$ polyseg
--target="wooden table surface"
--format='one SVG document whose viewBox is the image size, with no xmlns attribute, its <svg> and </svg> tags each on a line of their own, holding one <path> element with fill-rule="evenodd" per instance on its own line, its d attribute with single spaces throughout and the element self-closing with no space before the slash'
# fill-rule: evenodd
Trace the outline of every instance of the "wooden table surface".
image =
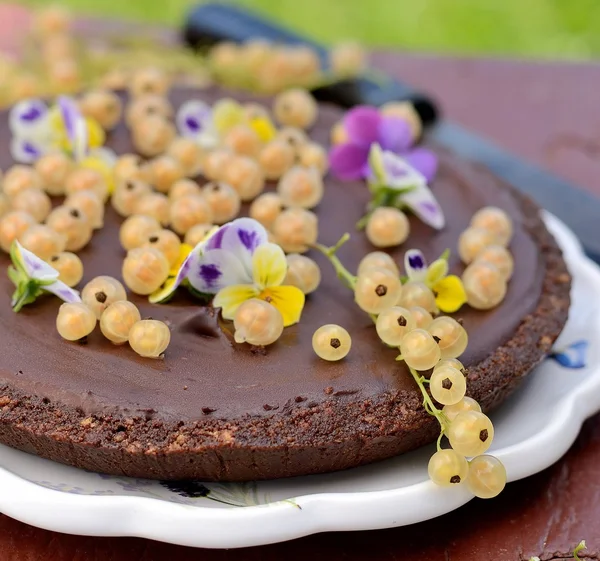
<svg viewBox="0 0 600 561">
<path fill-rule="evenodd" d="M 240 550 L 199 550 L 132 538 L 93 538 L 64 535 L 35 528 L 0 515 L 0 560 L 29 561 L 44 559 L 53 561 L 150 561 L 166 559 L 220 561 L 251 560 L 374 561 L 498 561 L 527 560 L 535 554 L 545 561 L 568 558 L 574 546 L 583 538 L 588 546 L 583 558 L 600 559 L 600 415 L 587 421 L 574 446 L 561 461 L 538 475 L 509 485 L 500 497 L 489 501 L 475 500 L 454 512 L 434 520 L 408 527 L 380 531 L 320 534 L 285 543 Z M 600 114 L 597 101 L 600 84 L 600 64 L 542 63 L 409 55 L 388 52 L 374 54 L 373 59 L 376 66 L 436 95 L 448 117 L 488 136 L 501 145 L 600 195 Z M 13 49 L 19 38 L 19 31 L 27 21 L 27 14 L 21 9 L 0 4 L 0 49 Z"/>
</svg>

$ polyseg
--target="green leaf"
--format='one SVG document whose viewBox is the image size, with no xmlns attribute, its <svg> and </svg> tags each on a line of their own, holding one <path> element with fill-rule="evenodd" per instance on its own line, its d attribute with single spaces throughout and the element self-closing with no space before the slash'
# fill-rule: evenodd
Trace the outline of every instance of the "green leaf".
<svg viewBox="0 0 600 561">
<path fill-rule="evenodd" d="M 581 541 L 576 547 L 573 552 L 574 559 L 578 561 L 581 561 L 580 556 L 579 558 L 578 553 L 585 549 L 586 549 L 586 544 L 585 540 L 581 540 Z"/>
<path fill-rule="evenodd" d="M 42 291 L 38 282 L 34 280 L 30 280 L 26 282 L 21 282 L 14 293 L 13 292 L 12 303 L 13 311 L 18 312 L 22 309 L 23 306 L 33 303 L 42 292 Z"/>
<path fill-rule="evenodd" d="M 12 281 L 15 286 L 17 286 L 22 282 L 27 280 L 23 276 L 15 267 L 11 265 L 11 266 L 8 267 L 7 271 L 9 279 Z"/>
<path fill-rule="evenodd" d="M 450 256 L 451 252 L 449 248 L 448 248 L 444 250 L 444 252 L 440 255 L 439 259 L 442 259 L 448 261 Z"/>
</svg>

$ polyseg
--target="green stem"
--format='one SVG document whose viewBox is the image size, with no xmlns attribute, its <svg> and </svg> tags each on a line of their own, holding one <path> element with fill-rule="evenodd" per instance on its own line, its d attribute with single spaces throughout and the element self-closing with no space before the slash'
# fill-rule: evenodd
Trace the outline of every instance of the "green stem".
<svg viewBox="0 0 600 561">
<path fill-rule="evenodd" d="M 354 290 L 356 283 L 357 277 L 351 274 L 336 255 L 337 251 L 350 239 L 350 235 L 346 232 L 335 245 L 329 247 L 316 243 L 313 247 L 322 253 L 330 262 L 334 268 L 338 277 L 345 283 L 348 288 Z"/>
<path fill-rule="evenodd" d="M 449 425 L 448 420 L 442 411 L 436 407 L 427 391 L 423 382 L 423 378 L 417 371 L 410 367 L 409 370 L 420 390 L 423 397 L 423 405 L 428 412 L 437 419 L 441 427 L 440 437 L 438 439 L 438 449 L 442 449 L 440 447 L 441 438 Z"/>
</svg>

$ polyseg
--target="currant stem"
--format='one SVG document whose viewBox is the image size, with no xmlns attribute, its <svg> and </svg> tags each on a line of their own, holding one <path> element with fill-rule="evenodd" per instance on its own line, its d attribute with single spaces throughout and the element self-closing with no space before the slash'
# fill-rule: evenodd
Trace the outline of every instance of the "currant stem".
<svg viewBox="0 0 600 561">
<path fill-rule="evenodd" d="M 448 421 L 442 410 L 438 409 L 433 402 L 427 391 L 423 382 L 423 378 L 417 371 L 410 367 L 409 370 L 420 390 L 423 397 L 423 404 L 428 413 L 435 417 L 438 421 L 441 427 L 441 433 L 438 442 L 438 449 L 440 449 L 440 445 L 441 439 L 448 425 Z"/>
<path fill-rule="evenodd" d="M 356 283 L 357 277 L 351 274 L 336 255 L 337 251 L 350 239 L 350 233 L 345 233 L 335 245 L 329 247 L 316 243 L 313 247 L 322 253 L 330 262 L 334 268 L 338 277 L 346 284 L 348 288 L 354 290 Z"/>
</svg>

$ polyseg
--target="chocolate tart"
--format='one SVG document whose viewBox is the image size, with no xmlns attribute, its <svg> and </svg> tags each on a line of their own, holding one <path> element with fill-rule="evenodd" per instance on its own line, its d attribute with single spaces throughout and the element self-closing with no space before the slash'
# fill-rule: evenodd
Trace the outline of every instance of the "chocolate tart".
<svg viewBox="0 0 600 561">
<path fill-rule="evenodd" d="M 354 304 L 352 294 L 339 283 L 330 265 L 319 255 L 312 255 L 322 268 L 323 280 L 318 290 L 309 296 L 300 323 L 285 330 L 279 342 L 263 350 L 233 343 L 230 324 L 219 319 L 218 310 L 201 306 L 183 290 L 167 305 L 150 305 L 144 298 L 130 295 L 144 315 L 169 322 L 173 338 L 164 360 L 141 359 L 126 346 L 113 346 L 96 330 L 84 345 L 62 341 L 54 326 L 60 300 L 45 296 L 15 315 L 9 306 L 13 286 L 6 275 L 0 275 L 0 442 L 50 459 L 97 472 L 169 480 L 240 481 L 286 477 L 342 470 L 387 458 L 430 443 L 438 434 L 438 424 L 422 409 L 420 392 L 403 364 L 395 362 L 396 352 L 381 345 L 369 318 Z M 538 208 L 487 171 L 437 149 L 441 166 L 432 187 L 447 217 L 447 226 L 438 233 L 411 216 L 411 234 L 407 243 L 391 252 L 399 263 L 406 249 L 419 247 L 430 261 L 451 248 L 450 270 L 460 274 L 463 267 L 456 255 L 457 238 L 477 209 L 488 204 L 503 208 L 513 218 L 515 231 L 511 246 L 516 268 L 505 299 L 498 308 L 482 313 L 466 306 L 458 313 L 469 335 L 469 347 L 461 359 L 468 368 L 468 392 L 487 411 L 501 403 L 548 353 L 568 316 L 570 277 L 557 244 L 542 222 Z M 321 243 L 332 244 L 347 230 L 353 236 L 338 254 L 351 271 L 372 247 L 355 226 L 369 197 L 364 183 L 342 182 L 327 176 L 325 197 L 317 209 Z M 80 254 L 85 267 L 84 283 L 100 273 L 119 277 L 124 253 L 118 242 L 119 217 L 108 206 L 104 226 Z M 313 332 L 324 323 L 337 323 L 350 330 L 353 348 L 345 360 L 331 364 L 317 358 L 310 345 Z M 330 127 L 341 117 L 340 109 L 321 105 L 319 119 L 310 136 L 327 145 Z M 216 88 L 202 91 L 177 90 L 171 95 L 176 107 L 189 97 L 213 101 L 228 93 Z M 7 114 L 0 115 L 0 168 L 11 166 Z M 109 136 L 108 144 L 119 153 L 133 152 L 126 128 L 122 125 Z M 7 267 L 9 257 L 2 255 L 0 265 Z"/>
</svg>

